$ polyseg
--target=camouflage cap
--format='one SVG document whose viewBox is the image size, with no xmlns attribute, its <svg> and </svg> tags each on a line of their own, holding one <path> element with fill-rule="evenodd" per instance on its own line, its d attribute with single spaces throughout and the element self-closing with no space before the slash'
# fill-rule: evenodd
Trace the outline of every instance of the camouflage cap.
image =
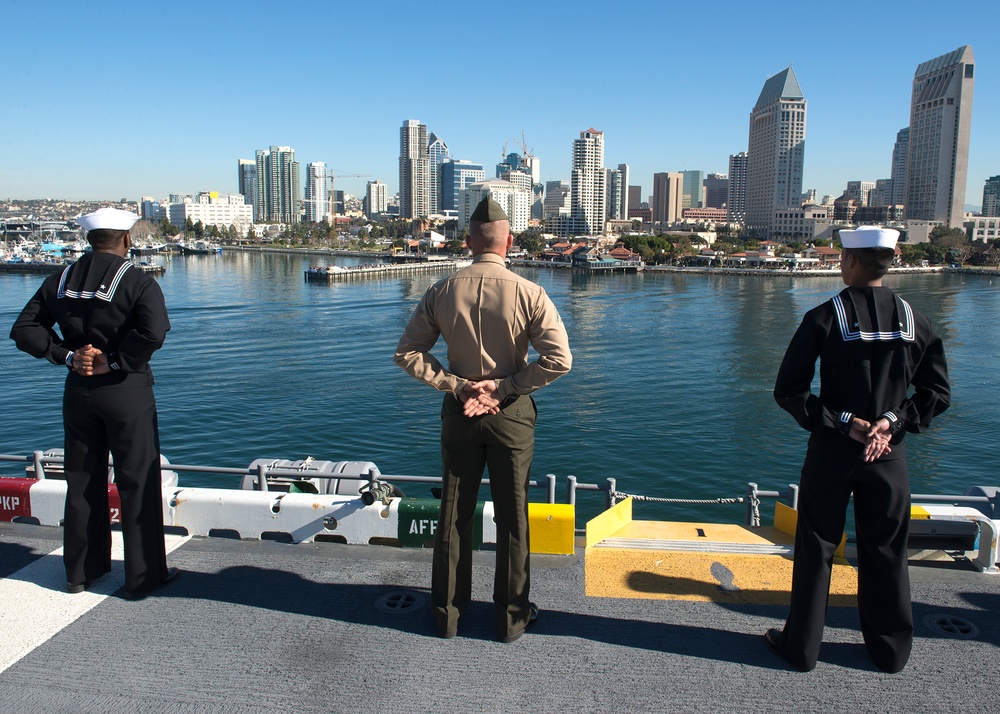
<svg viewBox="0 0 1000 714">
<path fill-rule="evenodd" d="M 492 196 L 488 195 L 477 205 L 469 220 L 484 223 L 499 221 L 509 221 L 508 217 L 501 206 L 490 197 Z"/>
</svg>

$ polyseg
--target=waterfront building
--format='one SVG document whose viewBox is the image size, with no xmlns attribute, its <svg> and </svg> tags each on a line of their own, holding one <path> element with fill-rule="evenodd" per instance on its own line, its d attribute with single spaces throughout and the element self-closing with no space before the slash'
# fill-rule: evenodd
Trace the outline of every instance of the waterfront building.
<svg viewBox="0 0 1000 714">
<path fill-rule="evenodd" d="M 606 193 L 605 202 L 607 214 L 605 220 L 623 220 L 627 217 L 626 193 L 628 165 L 622 164 L 616 169 L 605 169 L 605 183 Z"/>
<path fill-rule="evenodd" d="M 965 224 L 968 233 L 972 241 L 995 242 L 1000 241 L 1000 218 L 995 214 L 991 216 L 987 215 L 974 218 Z"/>
<path fill-rule="evenodd" d="M 591 128 L 580 132 L 579 138 L 573 141 L 573 150 L 571 184 L 571 216 L 574 222 L 574 231 L 576 235 L 592 235 L 602 233 L 606 214 L 605 195 L 604 140 L 603 132 Z"/>
<path fill-rule="evenodd" d="M 328 174 L 324 162 L 312 162 L 307 165 L 306 183 L 305 214 L 306 221 L 317 223 L 325 220 L 332 225 L 334 212 L 332 209 Z"/>
<path fill-rule="evenodd" d="M 258 187 L 257 164 L 255 160 L 247 159 L 238 159 L 238 192 L 245 197 L 245 203 L 253 207 L 254 213 L 254 219 L 258 220 L 256 213 Z"/>
<path fill-rule="evenodd" d="M 549 219 L 561 215 L 569 216 L 571 212 L 571 187 L 570 182 L 563 180 L 549 181 L 545 183 L 544 212 L 544 218 Z"/>
<path fill-rule="evenodd" d="M 430 163 L 428 149 L 427 127 L 418 120 L 406 120 L 402 125 L 400 132 L 399 175 L 399 203 L 400 217 L 405 218 L 427 217 L 430 213 Z"/>
<path fill-rule="evenodd" d="M 443 210 L 443 187 L 441 181 L 441 166 L 449 157 L 449 151 L 447 145 L 435 133 L 431 132 L 428 138 L 428 154 L 430 177 L 430 214 L 440 214 Z"/>
<path fill-rule="evenodd" d="M 877 179 L 873 190 L 869 195 L 868 206 L 883 206 L 892 205 L 892 181 L 890 177 L 885 179 Z"/>
<path fill-rule="evenodd" d="M 166 208 L 167 204 L 156 201 L 153 197 L 147 196 L 143 196 L 140 200 L 140 207 L 139 214 L 142 219 L 152 222 L 159 222 L 167 218 L 167 212 Z"/>
<path fill-rule="evenodd" d="M 685 208 L 699 208 L 703 207 L 704 175 L 703 171 L 687 170 L 681 172 L 683 176 L 682 201 L 682 210 Z"/>
<path fill-rule="evenodd" d="M 767 80 L 750 115 L 749 130 L 746 199 L 746 226 L 755 234 L 766 237 L 771 234 L 776 213 L 781 209 L 801 207 L 807 104 L 792 68 L 788 68 Z"/>
<path fill-rule="evenodd" d="M 988 178 L 985 183 L 984 187 L 981 212 L 982 216 L 1000 216 L 1000 175 Z"/>
<path fill-rule="evenodd" d="M 728 168 L 729 181 L 727 199 L 728 222 L 738 224 L 742 226 L 746 226 L 746 195 L 748 160 L 747 151 L 729 156 Z"/>
<path fill-rule="evenodd" d="M 774 239 L 786 243 L 805 242 L 813 239 L 817 220 L 821 222 L 828 220 L 827 207 L 812 204 L 808 205 L 782 208 L 776 211 L 772 222 Z"/>
<path fill-rule="evenodd" d="M 287 146 L 271 146 L 269 150 L 257 150 L 256 157 L 258 188 L 254 213 L 258 222 L 275 222 L 294 224 L 300 221 L 301 210 L 299 164 L 295 159 L 294 149 Z"/>
<path fill-rule="evenodd" d="M 440 171 L 442 188 L 441 195 L 441 211 L 458 211 L 459 196 L 461 191 L 473 183 L 484 181 L 486 179 L 483 165 L 466 160 L 447 159 L 440 165 Z"/>
<path fill-rule="evenodd" d="M 501 179 L 491 179 L 471 184 L 460 192 L 458 213 L 460 229 L 468 226 L 470 218 L 476 207 L 486 196 L 491 196 L 505 211 L 509 219 L 511 232 L 515 234 L 527 230 L 529 223 L 532 197 L 532 193 Z"/>
<path fill-rule="evenodd" d="M 727 174 L 711 173 L 704 180 L 704 208 L 727 208 L 729 179 Z"/>
<path fill-rule="evenodd" d="M 846 193 L 834 200 L 834 220 L 846 223 L 853 223 L 855 213 L 860 206 L 859 201 L 848 197 Z"/>
<path fill-rule="evenodd" d="M 653 175 L 653 196 L 651 208 L 653 224 L 674 223 L 681 218 L 683 186 L 683 174 L 678 172 L 661 172 Z"/>
<path fill-rule="evenodd" d="M 371 217 L 386 213 L 388 208 L 388 200 L 387 185 L 379 181 L 375 180 L 367 183 L 363 209 L 366 216 Z"/>
<path fill-rule="evenodd" d="M 191 195 L 185 195 L 181 201 L 169 203 L 166 210 L 170 223 L 182 229 L 189 218 L 192 223 L 201 222 L 205 227 L 214 226 L 224 230 L 233 225 L 240 236 L 245 235 L 247 230 L 253 223 L 253 207 L 246 203 L 243 194 L 227 194 L 221 195 L 217 192 L 201 192 Z"/>
<path fill-rule="evenodd" d="M 971 46 L 963 46 L 949 53 L 920 64 L 916 70 L 912 86 L 905 202 L 906 218 L 944 222 L 949 228 L 962 227 L 963 223 L 975 68 Z"/>
<path fill-rule="evenodd" d="M 891 175 L 891 194 L 889 203 L 893 205 L 903 205 L 905 201 L 906 190 L 907 163 L 909 139 L 909 126 L 900 130 L 897 135 L 892 154 Z"/>
<path fill-rule="evenodd" d="M 875 183 L 867 181 L 848 181 L 845 194 L 847 198 L 856 201 L 858 206 L 868 206 L 870 194 L 875 188 Z"/>
</svg>

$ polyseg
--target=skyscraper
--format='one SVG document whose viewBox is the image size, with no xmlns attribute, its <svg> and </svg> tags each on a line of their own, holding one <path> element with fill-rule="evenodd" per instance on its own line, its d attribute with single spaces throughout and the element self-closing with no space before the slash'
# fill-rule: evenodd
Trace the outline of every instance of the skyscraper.
<svg viewBox="0 0 1000 714">
<path fill-rule="evenodd" d="M 653 190 L 652 219 L 654 223 L 672 223 L 678 221 L 681 217 L 683 197 L 683 174 L 678 172 L 666 172 L 653 174 Z"/>
<path fill-rule="evenodd" d="M 729 182 L 727 198 L 727 220 L 732 223 L 736 223 L 746 226 L 746 201 L 748 158 L 746 151 L 729 156 Z"/>
<path fill-rule="evenodd" d="M 329 185 L 325 163 L 321 162 L 312 162 L 307 165 L 305 210 L 305 216 L 307 221 L 318 223 L 324 220 L 332 223 L 332 216 Z"/>
<path fill-rule="evenodd" d="M 968 154 L 974 83 L 974 59 L 971 47 L 963 46 L 952 52 L 920 64 L 916 70 L 912 86 L 907 167 L 905 214 L 907 219 L 942 221 L 952 228 L 962 228 L 968 164 Z"/>
<path fill-rule="evenodd" d="M 257 165 L 255 160 L 239 159 L 238 168 L 238 192 L 244 196 L 245 202 L 253 208 L 253 214 L 254 221 L 258 219 L 256 212 L 256 198 L 258 190 Z"/>
<path fill-rule="evenodd" d="M 427 217 L 430 213 L 430 164 L 428 152 L 427 127 L 416 120 L 406 120 L 400 130 L 399 183 L 400 217 L 405 218 Z"/>
<path fill-rule="evenodd" d="M 767 80 L 750 115 L 746 201 L 747 228 L 760 237 L 770 237 L 777 208 L 801 207 L 807 105 L 792 68 L 788 68 Z"/>
<path fill-rule="evenodd" d="M 683 183 L 682 208 L 703 208 L 704 174 L 702 171 L 690 170 L 686 170 L 681 172 L 684 176 Z"/>
<path fill-rule="evenodd" d="M 898 132 L 892 154 L 890 197 L 890 205 L 901 205 L 905 204 L 908 147 L 909 141 L 909 126 Z"/>
<path fill-rule="evenodd" d="M 625 218 L 624 206 L 625 204 L 625 186 L 620 169 L 605 169 L 605 185 L 606 193 L 605 202 L 607 219 L 620 219 Z"/>
<path fill-rule="evenodd" d="M 255 211 L 256 220 L 291 224 L 300 222 L 301 200 L 299 165 L 295 160 L 294 150 L 287 146 L 271 146 L 269 150 L 257 150 L 256 157 L 258 187 Z"/>
<path fill-rule="evenodd" d="M 984 187 L 981 212 L 983 216 L 1000 216 L 1000 175 L 988 178 L 985 183 Z"/>
<path fill-rule="evenodd" d="M 367 182 L 366 195 L 364 201 L 364 212 L 369 218 L 375 215 L 381 214 L 387 212 L 388 200 L 387 185 L 377 180 Z"/>
<path fill-rule="evenodd" d="M 433 131 L 428 138 L 428 155 L 430 175 L 429 185 L 430 189 L 430 213 L 437 214 L 441 213 L 443 207 L 442 202 L 441 167 L 442 163 L 449 158 L 449 151 L 447 146 Z"/>
<path fill-rule="evenodd" d="M 606 214 L 605 197 L 604 146 L 604 133 L 591 128 L 580 132 L 580 137 L 573 142 L 573 154 L 571 180 L 571 216 L 576 234 L 590 235 L 603 233 Z"/>
<path fill-rule="evenodd" d="M 459 199 L 460 191 L 466 188 L 473 183 L 485 181 L 485 173 L 483 165 L 464 160 L 457 160 L 449 159 L 441 164 L 440 168 L 442 188 L 441 199 L 441 211 L 457 211 L 459 207 Z"/>
<path fill-rule="evenodd" d="M 870 194 L 875 188 L 875 183 L 867 181 L 848 181 L 845 194 L 847 199 L 856 201 L 858 207 L 865 207 L 870 205 Z"/>
<path fill-rule="evenodd" d="M 723 208 L 727 205 L 729 181 L 727 174 L 710 173 L 704 180 L 705 198 L 704 205 L 708 208 Z"/>
</svg>

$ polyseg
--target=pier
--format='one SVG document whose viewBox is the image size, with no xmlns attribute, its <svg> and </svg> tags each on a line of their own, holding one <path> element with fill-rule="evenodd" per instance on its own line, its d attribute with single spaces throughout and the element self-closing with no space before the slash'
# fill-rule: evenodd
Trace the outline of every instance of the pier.
<svg viewBox="0 0 1000 714">
<path fill-rule="evenodd" d="M 436 260 L 415 263 L 381 264 L 345 267 L 339 266 L 331 266 L 327 268 L 314 267 L 305 271 L 305 279 L 310 282 L 317 281 L 321 282 L 344 281 L 390 277 L 402 275 L 436 272 L 451 272 L 472 263 L 467 260 Z"/>
</svg>

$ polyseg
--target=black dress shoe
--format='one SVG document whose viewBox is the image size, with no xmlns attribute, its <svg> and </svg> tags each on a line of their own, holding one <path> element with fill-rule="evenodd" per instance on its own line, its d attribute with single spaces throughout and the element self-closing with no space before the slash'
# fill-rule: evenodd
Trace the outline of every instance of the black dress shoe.
<svg viewBox="0 0 1000 714">
<path fill-rule="evenodd" d="M 505 643 L 511 643 L 520 639 L 525 632 L 533 627 L 539 618 L 539 607 L 534 603 L 529 603 L 529 618 L 527 623 L 523 629 L 515 633 L 508 635 L 498 635 L 498 641 Z"/>
<path fill-rule="evenodd" d="M 70 594 L 77 594 L 81 593 L 90 588 L 92 581 L 84 581 L 86 582 L 73 584 L 74 583 L 67 583 L 66 592 Z"/>
<path fill-rule="evenodd" d="M 139 589 L 125 592 L 125 598 L 131 600 L 138 600 L 144 598 L 155 590 L 164 586 L 175 580 L 179 576 L 181 571 L 175 567 L 169 567 L 165 578 L 158 584 L 148 588 Z"/>
<path fill-rule="evenodd" d="M 764 635 L 765 642 L 770 650 L 782 658 L 797 670 L 804 672 L 811 671 L 815 666 L 807 666 L 800 662 L 795 661 L 784 652 L 785 635 L 784 631 L 775 628 L 771 628 L 766 631 Z"/>
</svg>

